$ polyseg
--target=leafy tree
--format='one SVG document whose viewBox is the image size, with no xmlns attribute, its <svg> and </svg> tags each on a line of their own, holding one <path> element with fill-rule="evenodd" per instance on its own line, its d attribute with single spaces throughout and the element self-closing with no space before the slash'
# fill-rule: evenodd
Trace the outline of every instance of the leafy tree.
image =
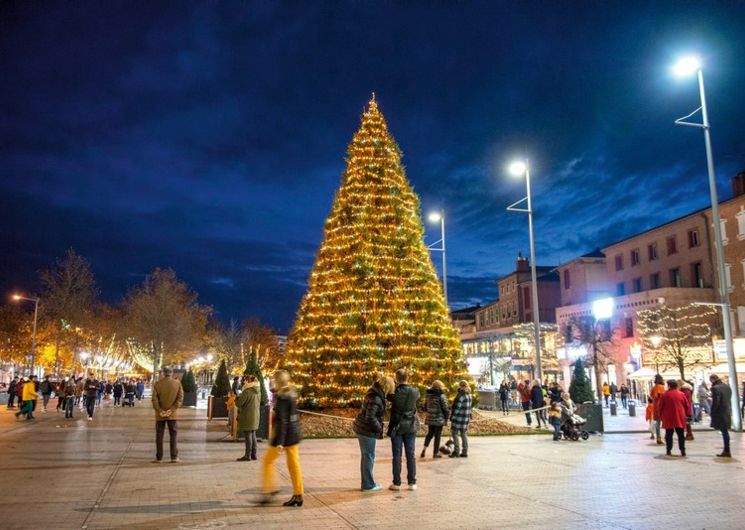
<svg viewBox="0 0 745 530">
<path fill-rule="evenodd" d="M 226 363 L 225 359 L 222 359 L 219 366 L 215 381 L 211 390 L 211 395 L 214 397 L 224 397 L 229 394 L 231 387 Z"/>
<path fill-rule="evenodd" d="M 569 393 L 572 399 L 577 405 L 588 401 L 593 401 L 594 396 L 591 386 L 591 382 L 585 370 L 581 359 L 576 360 L 573 376 L 569 388 Z"/>
<path fill-rule="evenodd" d="M 660 306 L 638 312 L 638 327 L 646 352 L 651 353 L 651 359 L 659 371 L 659 365 L 664 368 L 674 367 L 679 371 L 681 379 L 685 380 L 685 369 L 700 363 L 711 360 L 711 343 L 712 329 L 716 324 L 717 312 L 709 306 L 688 304 L 681 306 Z"/>
<path fill-rule="evenodd" d="M 191 368 L 190 367 L 184 375 L 181 381 L 182 387 L 184 392 L 197 392 L 197 386 L 195 376 Z"/>
<path fill-rule="evenodd" d="M 0 307 L 0 358 L 7 362 L 18 363 L 23 363 L 26 354 L 31 350 L 32 323 L 33 314 L 23 310 L 22 308 L 15 304 L 10 306 Z"/>
<path fill-rule="evenodd" d="M 255 352 L 252 352 L 250 356 L 243 374 L 246 375 L 252 375 L 256 378 L 260 385 L 260 392 L 261 394 L 260 403 L 263 407 L 268 404 L 268 397 L 264 382 L 262 371 Z"/>
<path fill-rule="evenodd" d="M 177 360 L 186 353 L 196 350 L 205 339 L 207 318 L 211 311 L 209 307 L 200 306 L 197 302 L 197 295 L 183 282 L 179 280 L 173 270 L 156 268 L 144 281 L 142 285 L 130 291 L 125 302 L 126 323 L 128 331 L 128 337 L 135 342 L 137 351 L 146 354 L 152 363 L 154 380 L 165 357 L 170 362 Z"/>
</svg>

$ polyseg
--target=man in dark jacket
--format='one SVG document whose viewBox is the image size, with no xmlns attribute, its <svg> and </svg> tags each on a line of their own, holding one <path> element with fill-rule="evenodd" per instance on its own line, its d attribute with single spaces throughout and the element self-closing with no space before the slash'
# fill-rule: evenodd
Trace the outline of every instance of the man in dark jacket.
<svg viewBox="0 0 745 530">
<path fill-rule="evenodd" d="M 732 392 L 731 388 L 716 375 L 710 375 L 712 404 L 711 405 L 711 427 L 721 432 L 724 446 L 723 452 L 716 456 L 729 458 L 731 457 L 730 448 L 730 441 L 729 430 L 731 426 L 731 402 Z"/>
<path fill-rule="evenodd" d="M 50 380 L 50 375 L 44 375 L 44 381 L 41 382 L 39 389 L 43 399 L 43 403 L 42 412 L 46 413 L 49 400 L 53 391 L 53 384 Z"/>
<path fill-rule="evenodd" d="M 539 409 L 545 406 L 545 402 L 543 394 L 543 390 L 539 382 L 541 381 L 535 380 L 532 389 L 531 387 L 530 399 L 531 405 L 533 409 Z M 537 422 L 537 429 L 541 428 L 541 422 L 546 423 L 543 414 L 545 410 L 535 410 L 535 414 Z"/>
<path fill-rule="evenodd" d="M 86 409 L 88 416 L 88 420 L 92 422 L 97 397 L 99 389 L 99 383 L 95 376 L 95 372 L 91 370 L 88 375 L 88 377 L 85 381 L 83 386 L 86 398 Z"/>
<path fill-rule="evenodd" d="M 380 491 L 381 486 L 373 480 L 373 469 L 374 465 L 376 441 L 383 438 L 383 423 L 386 395 L 392 394 L 395 388 L 395 384 L 392 378 L 383 376 L 367 391 L 362 407 L 353 424 L 353 430 L 357 435 L 360 447 L 361 459 L 360 467 L 361 471 L 361 488 L 363 492 L 371 492 Z"/>
<path fill-rule="evenodd" d="M 420 396 L 418 388 L 408 384 L 408 374 L 406 369 L 398 369 L 395 375 L 397 386 L 391 401 L 391 418 L 387 434 L 391 437 L 393 458 L 393 482 L 388 488 L 393 491 L 400 491 L 401 485 L 402 450 L 405 447 L 407 466 L 407 481 L 409 490 L 417 490 L 416 473 L 415 446 L 416 436 L 419 426 L 419 422 L 417 414 L 417 403 Z"/>
<path fill-rule="evenodd" d="M 14 409 L 14 403 L 16 396 L 16 389 L 18 382 L 18 378 L 14 377 L 12 381 L 9 383 L 8 390 L 9 395 L 7 409 Z"/>
</svg>

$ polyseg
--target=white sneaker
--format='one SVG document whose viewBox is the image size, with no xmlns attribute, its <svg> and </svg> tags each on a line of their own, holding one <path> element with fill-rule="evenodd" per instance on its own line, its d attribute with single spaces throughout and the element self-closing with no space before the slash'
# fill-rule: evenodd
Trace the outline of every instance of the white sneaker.
<svg viewBox="0 0 745 530">
<path fill-rule="evenodd" d="M 399 491 L 401 490 L 401 486 L 399 485 L 391 484 L 388 489 L 392 491 Z"/>
<path fill-rule="evenodd" d="M 93 419 L 93 418 L 89 416 L 88 419 L 88 421 L 92 421 Z"/>
<path fill-rule="evenodd" d="M 415 484 L 409 484 L 408 486 L 408 490 L 413 491 L 417 490 L 417 485 Z"/>
</svg>

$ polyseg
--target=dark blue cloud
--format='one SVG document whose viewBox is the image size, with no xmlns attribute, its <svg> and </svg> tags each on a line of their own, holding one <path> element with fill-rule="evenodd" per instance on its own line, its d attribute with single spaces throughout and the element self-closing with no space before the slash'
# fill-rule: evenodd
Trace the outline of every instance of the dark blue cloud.
<svg viewBox="0 0 745 530">
<path fill-rule="evenodd" d="M 727 177 L 745 167 L 745 143 L 736 117 L 745 114 L 743 67 L 745 24 L 738 3 L 629 2 L 562 5 L 548 2 L 370 3 L 208 2 L 2 3 L 0 16 L 0 192 L 4 198 L 0 216 L 0 289 L 37 285 L 33 276 L 71 245 L 90 258 L 108 299 L 114 300 L 156 266 L 172 266 L 226 319 L 256 314 L 285 331 L 291 325 L 344 165 L 345 150 L 370 92 L 374 89 L 404 154 L 408 177 L 421 196 L 423 209 L 444 208 L 447 214 L 450 301 L 459 306 L 495 296 L 494 279 L 512 268 L 517 251 L 527 252 L 527 220 L 503 209 L 525 193 L 521 183 L 505 175 L 504 166 L 514 154 L 529 153 L 533 169 L 538 257 L 541 263 L 556 263 L 706 205 L 707 194 L 702 136 L 697 131 L 673 126 L 671 121 L 697 107 L 695 82 L 672 80 L 666 67 L 682 49 L 699 49 L 705 60 L 715 153 L 723 196 L 728 194 Z M 429 241 L 439 237 L 430 226 Z"/>
</svg>

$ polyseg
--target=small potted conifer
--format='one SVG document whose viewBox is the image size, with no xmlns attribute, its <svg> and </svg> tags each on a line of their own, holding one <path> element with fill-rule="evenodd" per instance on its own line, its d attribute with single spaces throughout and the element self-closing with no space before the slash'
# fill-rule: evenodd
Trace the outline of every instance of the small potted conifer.
<svg viewBox="0 0 745 530">
<path fill-rule="evenodd" d="M 226 364 L 224 358 L 220 364 L 218 370 L 211 392 L 208 402 L 208 419 L 217 418 L 228 418 L 228 413 L 227 401 L 230 390 L 230 382 Z"/>
<path fill-rule="evenodd" d="M 191 368 L 189 369 L 182 378 L 181 382 L 184 394 L 182 406 L 187 407 L 196 407 L 197 401 L 197 388 L 195 376 Z"/>
</svg>

